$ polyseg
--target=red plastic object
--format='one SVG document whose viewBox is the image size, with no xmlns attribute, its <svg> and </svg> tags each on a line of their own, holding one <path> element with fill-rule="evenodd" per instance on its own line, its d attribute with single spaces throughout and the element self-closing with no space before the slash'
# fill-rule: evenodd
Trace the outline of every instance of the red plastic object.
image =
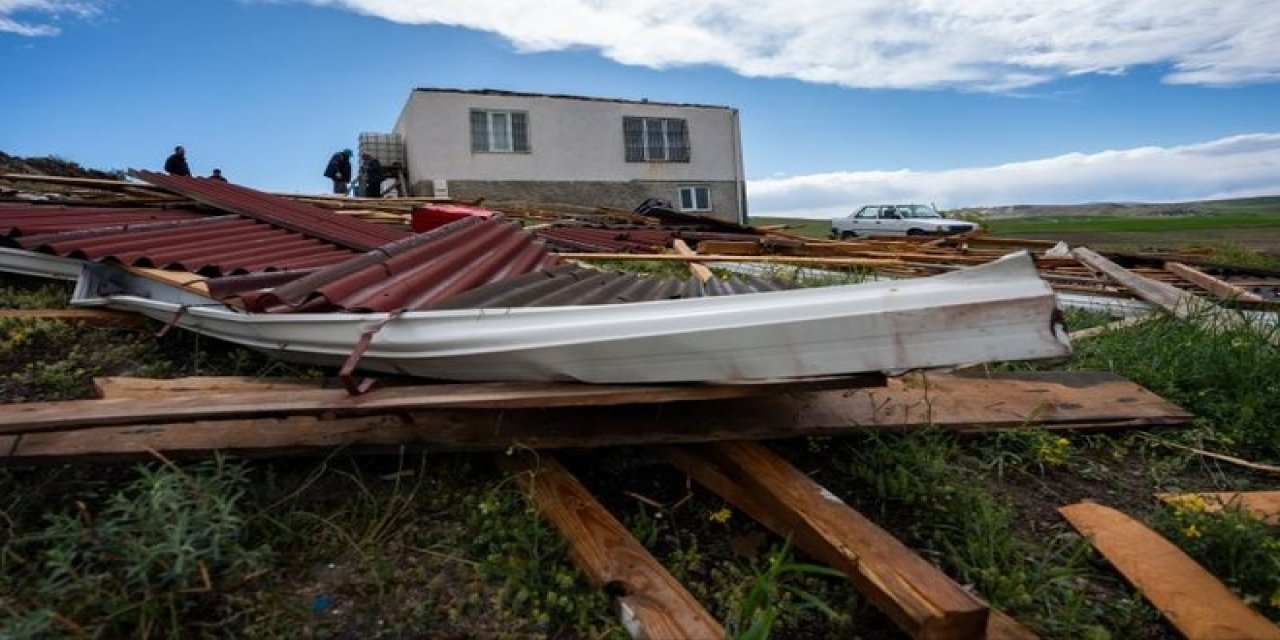
<svg viewBox="0 0 1280 640">
<path fill-rule="evenodd" d="M 411 225 L 414 232 L 420 233 L 425 232 L 467 217 L 491 218 L 497 212 L 474 206 L 451 204 L 433 204 L 414 209 L 411 215 Z"/>
</svg>

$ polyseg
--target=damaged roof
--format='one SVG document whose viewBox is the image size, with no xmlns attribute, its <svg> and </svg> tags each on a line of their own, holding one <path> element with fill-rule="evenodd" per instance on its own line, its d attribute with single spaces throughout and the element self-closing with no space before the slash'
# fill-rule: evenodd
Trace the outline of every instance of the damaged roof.
<svg viewBox="0 0 1280 640">
<path fill-rule="evenodd" d="M 784 287 L 756 278 L 702 282 L 605 272 L 566 264 L 517 224 L 500 219 L 466 218 L 414 237 L 386 245 L 342 263 L 308 273 L 285 283 L 283 275 L 275 282 L 255 277 L 214 278 L 206 282 L 212 294 L 221 298 L 238 297 L 248 310 L 272 313 L 337 311 L 374 311 L 581 305 L 588 305 L 724 295 L 780 289 Z"/>
</svg>

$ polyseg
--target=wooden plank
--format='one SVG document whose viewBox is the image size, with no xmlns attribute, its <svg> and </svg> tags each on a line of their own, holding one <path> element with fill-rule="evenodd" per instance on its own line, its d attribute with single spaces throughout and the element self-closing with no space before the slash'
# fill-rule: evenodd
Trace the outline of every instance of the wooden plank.
<svg viewBox="0 0 1280 640">
<path fill-rule="evenodd" d="M 913 638 L 984 638 L 988 622 L 988 605 L 969 593 L 908 547 L 762 445 L 746 442 L 723 442 L 704 446 L 670 447 L 665 450 L 671 463 L 813 557 L 844 573 L 861 593 Z"/>
<path fill-rule="evenodd" d="M 1280 491 L 1254 491 L 1250 492 L 1203 492 L 1188 494 L 1160 493 L 1156 496 L 1166 502 L 1172 503 L 1185 495 L 1197 495 L 1205 501 L 1205 510 L 1211 512 L 1217 512 L 1229 506 L 1236 506 L 1254 513 L 1269 525 L 1280 525 Z"/>
<path fill-rule="evenodd" d="M 1241 315 L 1169 284 L 1146 278 L 1124 268 L 1086 248 L 1077 248 L 1072 251 L 1083 263 L 1101 272 L 1132 291 L 1140 298 L 1157 305 L 1176 316 L 1199 324 L 1210 330 L 1237 329 L 1253 329 L 1252 325 Z M 1273 346 L 1280 346 L 1280 332 L 1265 331 L 1258 333 Z"/>
<path fill-rule="evenodd" d="M 714 278 L 713 273 L 706 266 L 696 262 L 689 262 L 688 267 L 693 275 L 701 282 L 706 282 Z M 679 255 L 688 256 L 695 256 L 697 255 L 680 237 L 673 239 L 673 248 Z"/>
<path fill-rule="evenodd" d="M 1157 314 L 1151 313 L 1146 315 L 1129 317 L 1118 320 L 1102 325 L 1074 331 L 1068 334 L 1069 339 L 1073 341 L 1082 340 L 1092 338 L 1102 334 L 1139 326 L 1148 322 L 1155 318 Z"/>
<path fill-rule="evenodd" d="M 324 414 L 106 427 L 0 437 L 0 459 L 23 464 L 99 459 L 117 460 L 149 457 L 152 449 L 173 457 L 203 457 L 215 450 L 227 450 L 243 456 L 273 456 L 341 446 L 356 451 L 393 451 L 399 448 L 460 451 L 505 449 L 517 445 L 540 449 L 682 443 L 844 435 L 861 430 L 907 430 L 931 426 L 962 433 L 1022 428 L 1037 424 L 1045 428 L 1081 430 L 1189 424 L 1192 415 L 1132 383 L 1111 374 L 1058 372 L 985 379 L 935 374 L 923 379 L 892 380 L 886 388 L 792 393 L 666 405 L 659 404 L 535 409 L 443 409 L 353 417 Z"/>
<path fill-rule="evenodd" d="M 523 454 L 512 456 L 499 456 L 499 463 L 506 471 L 515 476 L 534 501 L 542 514 L 569 541 L 571 557 L 595 586 L 618 595 L 617 602 L 622 623 L 632 637 L 650 640 L 718 639 L 725 637 L 723 628 L 681 584 L 664 568 L 626 528 L 603 507 L 575 477 L 548 454 Z"/>
<path fill-rule="evenodd" d="M 284 395 L 276 390 L 178 394 L 152 398 L 110 398 L 53 402 L 12 403 L 0 405 L 0 435 L 32 433 L 108 425 L 139 424 L 216 418 L 327 413 L 338 415 L 358 415 L 433 408 L 534 408 L 657 403 L 751 397 L 756 395 L 809 389 L 845 388 L 862 384 L 880 384 L 879 376 L 841 376 L 808 379 L 698 385 L 596 385 L 565 383 L 475 383 L 381 388 L 359 396 L 351 396 L 343 389 L 296 389 Z"/>
<path fill-rule="evenodd" d="M 692 256 L 684 256 L 673 254 L 584 253 L 558 253 L 563 259 L 589 261 L 593 260 L 612 261 L 663 261 L 686 262 L 730 262 L 763 263 L 841 267 L 900 265 L 902 261 L 895 258 L 823 258 L 811 257 L 703 254 Z"/>
<path fill-rule="evenodd" d="M 338 388 L 342 384 L 335 379 L 289 378 L 265 378 L 241 376 L 195 376 L 170 379 L 138 378 L 134 377 L 94 377 L 93 384 L 100 398 L 150 398 L 181 393 L 202 393 L 286 391 Z"/>
<path fill-rule="evenodd" d="M 1267 302 L 1264 298 L 1235 285 L 1215 277 L 1200 270 L 1185 264 L 1169 260 L 1164 266 L 1165 270 L 1205 289 L 1215 296 L 1221 299 L 1248 302 Z"/>
<path fill-rule="evenodd" d="M 137 329 L 146 327 L 148 322 L 144 316 L 131 312 L 106 309 L 46 309 L 24 310 L 0 309 L 0 318 L 19 319 L 42 319 L 89 324 L 97 326 L 116 326 Z"/>
<path fill-rule="evenodd" d="M 1190 640 L 1280 640 L 1280 628 L 1246 605 L 1222 583 L 1174 545 L 1138 521 L 1114 509 L 1094 503 L 1080 503 L 1060 508 L 1059 512 L 1096 547 L 1111 564 L 1181 633 Z"/>
<path fill-rule="evenodd" d="M 704 240 L 698 243 L 698 254 L 728 255 L 739 256 L 754 256 L 763 254 L 763 249 L 758 241 L 736 241 L 714 240 Z"/>
<path fill-rule="evenodd" d="M 206 282 L 208 278 L 191 272 L 165 270 L 161 269 L 137 267 L 126 265 L 115 265 L 116 267 L 148 279 L 154 280 L 204 296 L 211 296 Z"/>
</svg>

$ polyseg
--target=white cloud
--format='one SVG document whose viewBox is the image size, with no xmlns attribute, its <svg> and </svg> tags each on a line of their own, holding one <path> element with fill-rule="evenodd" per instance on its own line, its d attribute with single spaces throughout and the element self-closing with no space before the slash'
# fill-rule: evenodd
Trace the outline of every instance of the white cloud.
<svg viewBox="0 0 1280 640">
<path fill-rule="evenodd" d="M 844 215 L 860 204 L 878 202 L 934 202 L 941 208 L 1019 204 L 1067 204 L 1108 201 L 1117 202 L 1133 201 L 1166 202 L 1214 198 L 1280 194 L 1280 133 L 1255 133 L 1178 147 L 1143 147 L 1090 154 L 1074 153 L 1049 158 L 994 166 L 934 171 L 884 171 L 838 172 L 749 181 L 748 190 L 753 215 L 822 218 Z"/>
<path fill-rule="evenodd" d="M 100 13 L 102 0 L 0 0 L 0 33 L 11 33 L 27 37 L 54 36 L 60 34 L 60 28 L 47 23 L 58 20 L 62 15 L 70 15 L 80 18 L 88 18 Z"/>
<path fill-rule="evenodd" d="M 698 64 L 719 65 L 746 76 L 779 77 L 865 88 L 951 88 L 1009 90 L 1081 73 L 1116 74 L 1136 65 L 1169 65 L 1168 83 L 1223 85 L 1280 80 L 1280 14 L 1274 0 L 1125 0 L 911 0 L 542 0 L 292 0 L 340 8 L 405 24 L 446 24 L 497 33 L 523 51 L 560 50 L 576 46 L 591 47 L 617 62 L 658 68 Z"/>
</svg>

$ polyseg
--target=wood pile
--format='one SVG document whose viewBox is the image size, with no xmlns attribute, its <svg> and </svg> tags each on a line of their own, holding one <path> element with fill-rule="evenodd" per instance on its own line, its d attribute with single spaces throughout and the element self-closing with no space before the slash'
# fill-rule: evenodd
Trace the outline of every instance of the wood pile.
<svg viewBox="0 0 1280 640">
<path fill-rule="evenodd" d="M 1096 372 L 1054 372 L 982 377 L 928 374 L 890 380 L 869 376 L 721 385 L 611 386 L 506 383 L 388 386 L 353 398 L 332 381 L 201 378 L 170 380 L 115 378 L 97 381 L 101 399 L 0 405 L 0 463 L 15 465 L 207 456 L 218 450 L 254 457 L 324 452 L 338 446 L 355 453 L 416 449 L 526 452 L 499 456 L 500 465 L 524 486 L 547 519 L 569 540 L 573 559 L 593 582 L 613 595 L 623 625 L 637 638 L 721 637 L 723 626 L 553 457 L 555 448 L 654 445 L 673 465 L 812 556 L 839 571 L 908 634 L 917 638 L 1034 638 L 1033 632 L 972 594 L 863 515 L 842 502 L 756 440 L 930 427 L 962 432 L 1020 429 L 1035 423 L 1046 428 L 1083 430 L 1190 423 L 1192 415 L 1119 376 Z"/>
</svg>

